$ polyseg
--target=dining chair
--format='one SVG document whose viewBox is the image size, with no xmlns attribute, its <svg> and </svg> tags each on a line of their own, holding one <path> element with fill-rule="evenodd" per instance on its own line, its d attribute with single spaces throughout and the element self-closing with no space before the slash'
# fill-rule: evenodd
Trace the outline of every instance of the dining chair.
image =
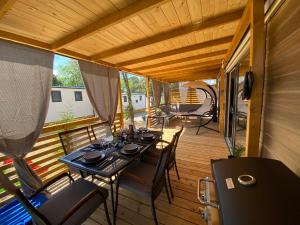
<svg viewBox="0 0 300 225">
<path fill-rule="evenodd" d="M 59 136 L 64 152 L 66 155 L 77 149 L 84 147 L 91 144 L 91 136 L 89 130 L 87 126 L 83 127 L 82 127 L 70 130 L 63 131 L 59 133 Z"/>
<path fill-rule="evenodd" d="M 165 141 L 161 141 L 168 144 L 161 151 L 158 164 L 156 166 L 140 161 L 136 161 L 134 162 L 121 172 L 117 180 L 116 187 L 116 202 L 114 214 L 114 221 L 116 221 L 118 202 L 118 193 L 120 187 L 128 190 L 142 197 L 144 197 L 150 200 L 153 217 L 156 225 L 158 224 L 154 202 L 155 200 L 160 194 L 163 188 L 165 188 L 169 203 L 171 203 L 170 197 L 168 191 L 166 184 L 165 173 L 171 148 L 170 149 L 171 144 Z"/>
<path fill-rule="evenodd" d="M 147 118 L 146 127 L 148 128 L 157 130 L 163 132 L 165 121 L 165 117 L 161 116 L 148 116 Z"/>
<path fill-rule="evenodd" d="M 91 126 L 92 133 L 95 140 L 102 139 L 102 138 L 111 137 L 113 136 L 113 132 L 116 132 L 116 128 L 114 125 L 114 129 L 112 132 L 112 129 L 108 121 L 104 121 L 106 122 L 101 122 L 93 124 Z"/>
<path fill-rule="evenodd" d="M 111 225 L 106 202 L 108 195 L 108 191 L 104 188 L 100 187 L 95 184 L 81 178 L 81 179 L 75 181 L 69 174 L 63 173 L 47 183 L 28 198 L 24 196 L 21 190 L 14 186 L 4 174 L 0 170 L 0 180 L 1 184 L 10 194 L 14 195 L 29 213 L 30 214 L 35 225 L 68 225 L 81 224 L 103 203 L 108 224 Z M 64 178 L 67 177 L 71 180 L 69 185 L 52 196 L 38 208 L 36 208 L 30 203 L 30 199 L 42 192 L 46 190 L 49 186 L 54 184 Z"/>
<path fill-rule="evenodd" d="M 88 127 L 86 126 L 84 127 L 78 128 L 70 130 L 63 131 L 59 133 L 59 137 L 64 151 L 65 155 L 67 155 L 75 150 L 82 148 L 91 144 L 92 141 L 91 138 Z M 89 175 L 89 174 L 83 172 L 77 169 L 69 167 L 69 173 L 78 173 L 83 177 L 85 177 Z"/>
<path fill-rule="evenodd" d="M 170 176 L 169 171 L 174 168 L 175 168 L 176 174 L 179 181 L 180 178 L 176 161 L 176 151 L 179 139 L 181 135 L 183 130 L 183 126 L 181 126 L 180 130 L 176 132 L 173 136 L 171 143 L 171 150 L 168 161 L 168 166 L 167 164 L 166 171 L 168 180 L 168 184 L 172 198 L 174 197 L 174 196 L 170 179 Z M 158 163 L 159 157 L 159 151 L 155 151 L 151 150 L 153 151 L 147 151 L 144 153 L 142 158 L 143 162 L 155 165 Z"/>
</svg>

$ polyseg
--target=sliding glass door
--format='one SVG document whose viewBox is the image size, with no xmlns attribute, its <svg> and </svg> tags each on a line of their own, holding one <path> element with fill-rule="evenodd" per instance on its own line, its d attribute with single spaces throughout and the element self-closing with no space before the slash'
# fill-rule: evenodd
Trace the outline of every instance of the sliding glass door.
<svg viewBox="0 0 300 225">
<path fill-rule="evenodd" d="M 227 74 L 226 101 L 226 107 L 225 128 L 225 139 L 231 152 L 235 145 L 236 128 L 237 106 L 237 102 L 239 74 L 239 66 L 237 65 Z"/>
</svg>

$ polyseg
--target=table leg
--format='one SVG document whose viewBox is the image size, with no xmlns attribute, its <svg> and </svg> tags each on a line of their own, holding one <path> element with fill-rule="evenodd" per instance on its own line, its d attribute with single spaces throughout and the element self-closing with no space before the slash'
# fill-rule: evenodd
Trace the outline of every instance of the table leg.
<svg viewBox="0 0 300 225">
<path fill-rule="evenodd" d="M 111 196 L 112 210 L 113 215 L 114 213 L 114 208 L 115 210 L 114 201 L 114 196 L 113 183 L 114 183 L 111 177 L 110 179 L 110 186 Z M 116 224 L 114 222 L 114 218 L 113 220 L 113 224 Z"/>
</svg>

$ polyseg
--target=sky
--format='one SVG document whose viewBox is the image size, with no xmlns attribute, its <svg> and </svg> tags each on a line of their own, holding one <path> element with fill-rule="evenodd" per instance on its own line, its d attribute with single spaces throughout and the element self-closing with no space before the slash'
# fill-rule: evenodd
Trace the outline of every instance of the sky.
<svg viewBox="0 0 300 225">
<path fill-rule="evenodd" d="M 59 55 L 55 55 L 54 57 L 53 70 L 53 74 L 56 75 L 57 75 L 57 69 L 59 65 L 62 65 L 70 61 L 75 60 L 73 59 Z"/>
</svg>

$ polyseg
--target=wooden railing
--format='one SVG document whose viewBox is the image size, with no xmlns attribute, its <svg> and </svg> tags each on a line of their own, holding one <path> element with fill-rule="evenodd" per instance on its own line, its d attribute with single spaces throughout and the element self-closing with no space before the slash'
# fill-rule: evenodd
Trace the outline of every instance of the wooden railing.
<svg viewBox="0 0 300 225">
<path fill-rule="evenodd" d="M 58 134 L 61 131 L 73 129 L 78 127 L 87 126 L 100 121 L 98 117 L 92 117 L 65 123 L 48 126 L 44 127 L 42 133 L 34 146 L 33 151 L 29 153 L 26 157 L 26 161 L 31 167 L 39 176 L 44 183 L 51 179 L 67 171 L 68 171 L 66 166 L 57 160 L 64 155 L 62 147 Z M 6 156 L 0 153 L 0 168 L 9 178 L 15 185 L 19 186 L 20 184 L 14 166 L 13 168 L 12 160 Z M 0 186 L 0 206 L 2 205 L 12 198 L 13 196 L 7 193 L 5 189 Z M 122 125 L 121 117 L 122 118 L 120 113 L 118 113 L 115 118 L 114 125 L 118 131 Z"/>
<path fill-rule="evenodd" d="M 170 100 L 171 104 L 179 103 L 194 104 L 201 104 L 204 102 L 205 98 L 205 94 L 204 92 L 200 94 L 200 99 L 199 99 L 195 89 L 191 88 L 188 89 L 187 92 L 186 102 L 182 102 L 182 101 L 180 97 L 180 92 L 178 88 L 174 89 L 170 89 L 169 93 L 170 95 Z"/>
</svg>

